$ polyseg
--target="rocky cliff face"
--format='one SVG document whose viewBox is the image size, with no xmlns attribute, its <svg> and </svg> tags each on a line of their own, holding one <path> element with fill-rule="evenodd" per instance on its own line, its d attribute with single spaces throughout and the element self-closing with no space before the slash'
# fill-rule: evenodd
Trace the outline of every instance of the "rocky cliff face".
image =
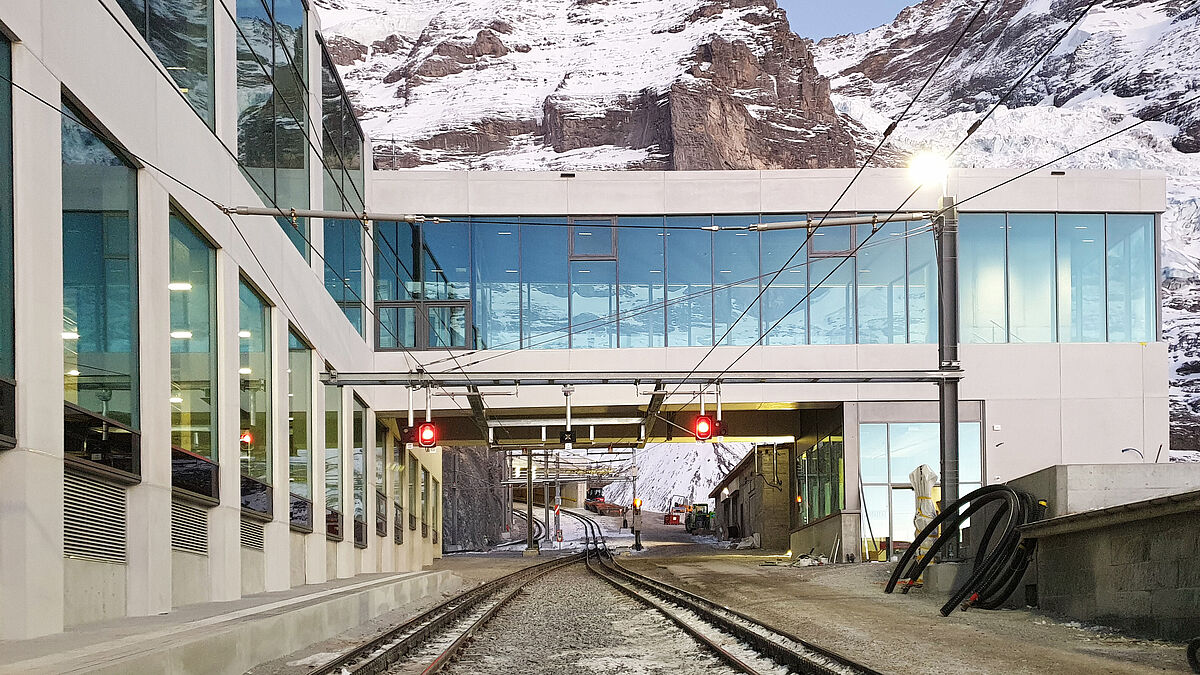
<svg viewBox="0 0 1200 675">
<path fill-rule="evenodd" d="M 809 44 L 792 33 L 784 13 L 770 0 L 520 0 L 506 4 L 467 0 L 437 6 L 424 0 L 318 0 L 332 59 L 337 63 L 375 149 L 378 168 L 416 167 L 526 169 L 558 166 L 571 168 L 744 169 L 850 166 L 854 159 L 854 141 L 846 122 L 832 106 L 828 81 L 818 73 Z"/>
</svg>

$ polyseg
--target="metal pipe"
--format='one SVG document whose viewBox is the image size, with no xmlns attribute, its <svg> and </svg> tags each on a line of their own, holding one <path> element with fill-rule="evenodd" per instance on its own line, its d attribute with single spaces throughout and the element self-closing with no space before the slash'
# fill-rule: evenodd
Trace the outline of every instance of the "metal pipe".
<svg viewBox="0 0 1200 675">
<path fill-rule="evenodd" d="M 958 215 L 954 196 L 944 196 L 941 201 L 939 227 L 935 228 L 937 248 L 939 277 L 939 371 L 948 374 L 961 372 L 959 356 L 958 259 Z M 939 422 L 942 499 L 943 508 L 958 501 L 959 459 L 959 379 L 947 377 L 939 381 Z M 947 541 L 944 551 L 944 559 L 958 558 L 959 543 L 957 533 Z"/>
<path fill-rule="evenodd" d="M 933 214 L 929 212 L 914 212 L 912 213 L 898 213 L 882 218 L 878 215 L 829 218 L 817 220 L 809 218 L 802 220 L 773 223 L 762 223 L 755 225 L 751 225 L 746 229 L 761 231 L 788 229 L 799 229 L 803 228 L 813 230 L 826 227 L 869 224 L 876 225 L 881 225 L 891 222 L 908 222 L 932 219 Z M 735 229 L 733 228 L 720 228 L 724 229 Z"/>
<path fill-rule="evenodd" d="M 412 224 L 416 223 L 431 222 L 440 223 L 449 221 L 445 219 L 411 214 L 400 214 L 364 211 L 360 213 L 345 211 L 306 209 L 255 207 L 238 206 L 224 208 L 227 213 L 246 216 L 265 216 L 285 218 L 311 218 L 334 219 L 365 221 L 400 221 Z"/>
<path fill-rule="evenodd" d="M 532 511 L 533 487 L 533 462 L 531 452 L 528 448 L 525 449 L 526 465 L 526 502 L 527 550 L 538 551 L 538 544 L 533 535 L 534 531 Z"/>
<path fill-rule="evenodd" d="M 638 384 L 661 380 L 663 384 L 707 384 L 720 373 L 650 372 L 548 372 L 541 373 L 489 372 L 465 372 L 454 369 L 436 373 L 382 372 L 321 372 L 321 383 L 337 386 L 378 386 L 397 385 L 447 387 L 493 386 L 546 386 L 610 384 Z M 963 371 L 901 369 L 897 370 L 787 371 L 750 371 L 720 375 L 726 384 L 863 383 L 936 383 L 946 379 L 961 379 Z"/>
</svg>

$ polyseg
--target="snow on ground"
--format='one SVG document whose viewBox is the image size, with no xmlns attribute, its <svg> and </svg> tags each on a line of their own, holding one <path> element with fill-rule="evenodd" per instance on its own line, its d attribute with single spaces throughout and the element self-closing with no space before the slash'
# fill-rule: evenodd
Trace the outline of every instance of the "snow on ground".
<svg viewBox="0 0 1200 675">
<path fill-rule="evenodd" d="M 750 443 L 665 443 L 649 444 L 635 455 L 639 472 L 636 495 L 643 500 L 644 510 L 663 512 L 668 511 L 673 496 L 681 496 L 692 501 L 708 501 L 708 493 L 754 445 Z M 606 501 L 624 505 L 632 504 L 633 486 L 631 482 L 616 482 L 605 487 Z M 628 462 L 614 465 L 623 473 L 636 461 L 631 458 Z"/>
</svg>

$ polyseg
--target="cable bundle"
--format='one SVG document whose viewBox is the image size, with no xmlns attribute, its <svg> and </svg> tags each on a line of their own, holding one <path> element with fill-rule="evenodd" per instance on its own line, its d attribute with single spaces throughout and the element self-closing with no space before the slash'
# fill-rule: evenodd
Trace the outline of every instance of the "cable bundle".
<svg viewBox="0 0 1200 675">
<path fill-rule="evenodd" d="M 1015 590 L 1030 562 L 1036 546 L 1036 539 L 1025 540 L 1017 528 L 1043 518 L 1046 502 L 1039 501 L 1006 485 L 992 485 L 980 488 L 962 497 L 940 513 L 923 529 L 902 556 L 885 589 L 891 594 L 903 578 L 902 593 L 907 593 L 945 544 L 957 537 L 962 524 L 986 504 L 998 503 L 980 538 L 971 575 L 963 586 L 951 594 L 951 598 L 941 609 L 941 614 L 947 617 L 958 605 L 964 610 L 974 607 L 994 609 L 1000 606 Z M 936 537 L 926 554 L 916 559 L 916 553 L 928 537 Z"/>
</svg>

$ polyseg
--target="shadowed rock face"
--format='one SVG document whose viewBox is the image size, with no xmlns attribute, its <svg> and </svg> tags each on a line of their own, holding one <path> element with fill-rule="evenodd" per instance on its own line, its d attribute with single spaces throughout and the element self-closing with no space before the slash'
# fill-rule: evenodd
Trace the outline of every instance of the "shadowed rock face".
<svg viewBox="0 0 1200 675">
<path fill-rule="evenodd" d="M 534 18 L 500 8 L 468 7 L 463 16 L 437 13 L 418 34 L 374 39 L 369 48 L 342 34 L 330 41 L 332 54 L 376 144 L 376 168 L 444 167 L 539 168 L 519 153 L 545 158 L 563 153 L 613 155 L 585 168 L 722 169 L 851 167 L 855 157 L 853 136 L 831 102 L 829 82 L 815 68 L 809 42 L 792 34 L 786 17 L 773 0 L 698 0 L 694 3 L 638 0 L 585 2 L 547 0 L 545 12 L 565 11 L 565 22 L 543 29 Z M 455 111 L 451 100 L 473 90 L 499 101 L 491 109 L 472 99 L 467 106 L 481 109 L 475 117 L 451 114 L 442 120 L 428 110 L 419 111 L 422 99 L 444 94 L 448 110 Z M 645 67 L 653 76 L 640 76 L 640 64 L 611 64 L 604 51 L 604 40 L 630 39 L 617 33 L 633 30 L 647 34 L 631 42 L 630 49 L 648 48 Z M 525 99 L 504 90 L 529 85 L 537 92 Z M 614 20 L 613 12 L 641 12 L 637 22 Z M 612 75 L 623 67 L 635 73 L 627 79 Z M 657 44 L 677 50 L 666 54 L 651 51 Z M 634 88 L 638 76 L 653 84 Z M 557 48 L 565 56 L 545 56 Z M 388 118 L 390 122 L 377 124 L 371 118 Z"/>
</svg>

